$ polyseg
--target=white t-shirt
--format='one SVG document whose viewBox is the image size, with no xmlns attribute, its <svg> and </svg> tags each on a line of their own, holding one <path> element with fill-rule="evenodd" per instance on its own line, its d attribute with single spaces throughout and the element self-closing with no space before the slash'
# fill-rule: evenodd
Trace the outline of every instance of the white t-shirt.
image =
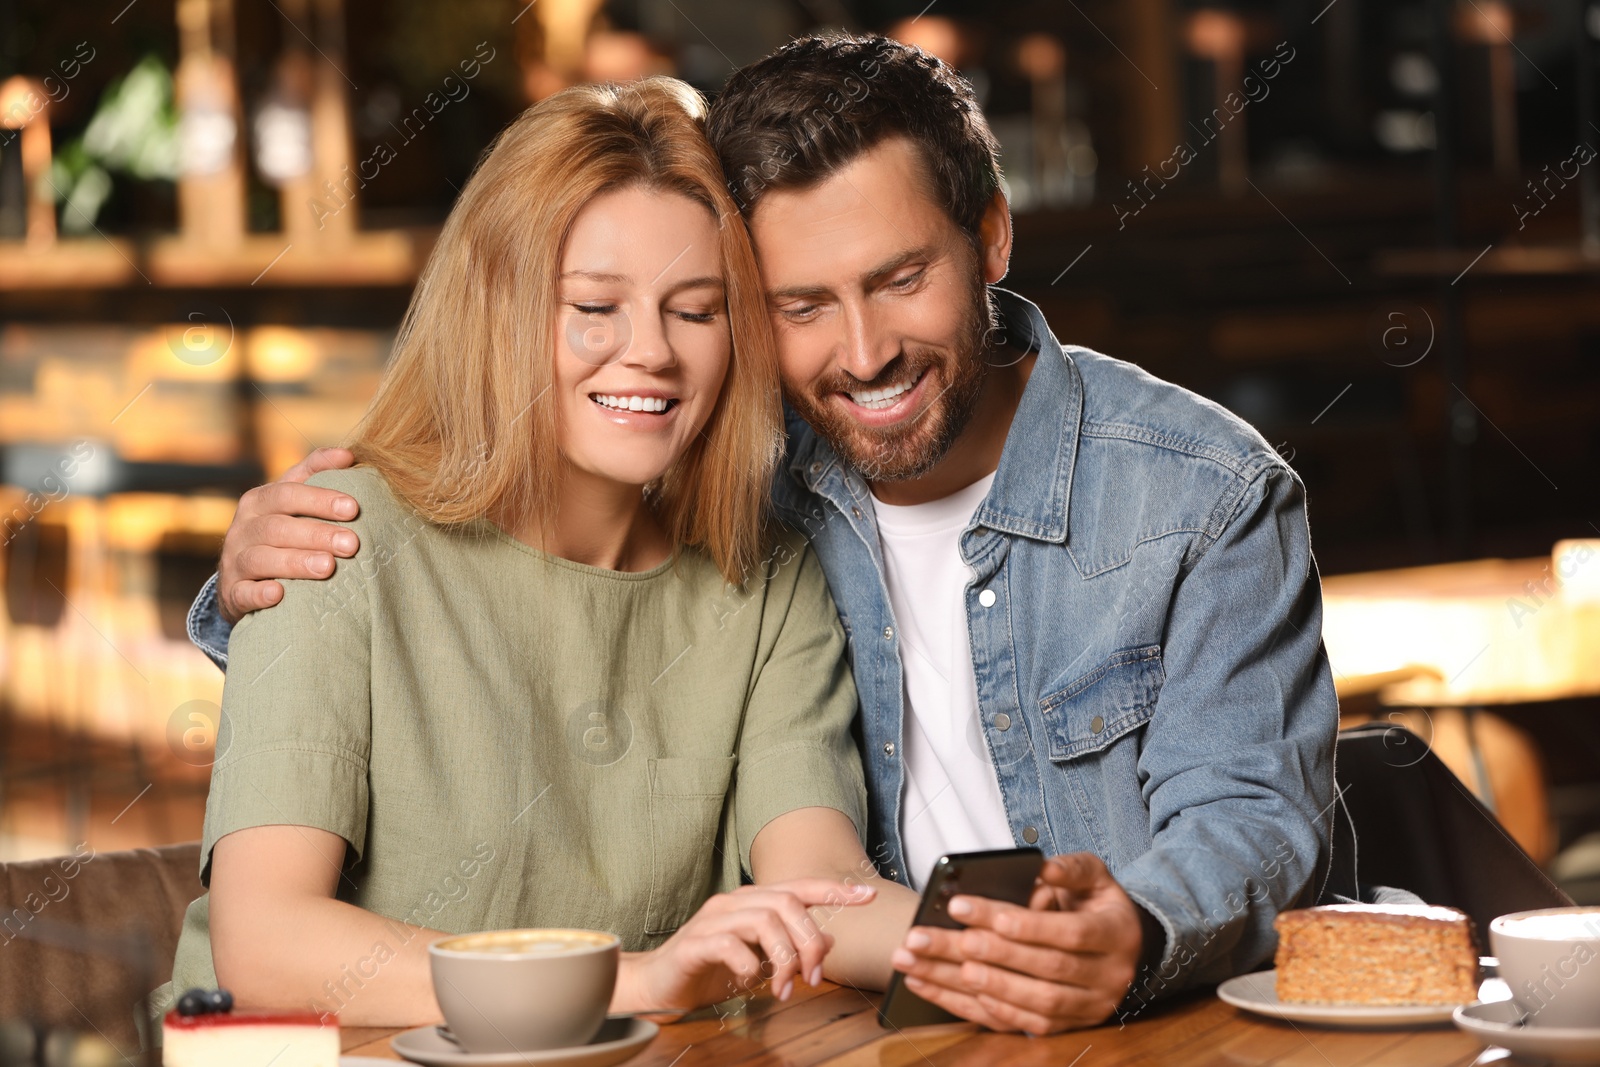
<svg viewBox="0 0 1600 1067">
<path fill-rule="evenodd" d="M 900 828 L 910 883 L 920 892 L 937 859 L 946 853 L 1012 847 L 1013 840 L 992 760 L 980 729 L 978 701 L 965 608 L 965 589 L 973 574 L 959 553 L 959 539 L 993 483 L 993 475 L 940 500 L 912 506 L 893 506 L 874 499 L 890 602 L 900 634 L 907 712 L 902 732 L 901 751 L 906 778 Z"/>
</svg>

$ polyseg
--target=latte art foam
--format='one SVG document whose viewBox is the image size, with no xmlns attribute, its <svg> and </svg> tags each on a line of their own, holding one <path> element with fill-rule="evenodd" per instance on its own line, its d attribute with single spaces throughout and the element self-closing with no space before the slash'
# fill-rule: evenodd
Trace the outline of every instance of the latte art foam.
<svg viewBox="0 0 1600 1067">
<path fill-rule="evenodd" d="M 610 946 L 615 940 L 608 935 L 578 930 L 552 930 L 548 931 L 503 931 L 466 935 L 439 942 L 437 947 L 448 952 L 497 955 L 530 955 L 542 957 L 552 957 L 592 951 Z"/>
<path fill-rule="evenodd" d="M 1521 938 L 1555 941 L 1589 941 L 1600 940 L 1600 911 L 1565 912 L 1529 915 L 1511 919 L 1497 920 L 1496 928 L 1505 935 Z"/>
</svg>

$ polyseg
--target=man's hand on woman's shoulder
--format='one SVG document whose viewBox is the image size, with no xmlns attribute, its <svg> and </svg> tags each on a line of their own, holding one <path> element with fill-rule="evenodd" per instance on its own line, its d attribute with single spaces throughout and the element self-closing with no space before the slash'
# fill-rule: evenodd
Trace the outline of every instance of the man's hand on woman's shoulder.
<svg viewBox="0 0 1600 1067">
<path fill-rule="evenodd" d="M 277 604 L 285 593 L 278 579 L 327 579 L 334 571 L 335 557 L 352 558 L 360 546 L 355 532 L 326 520 L 347 521 L 356 517 L 360 507 L 353 497 L 336 491 L 304 484 L 311 476 L 325 470 L 348 468 L 355 463 L 351 451 L 341 448 L 317 449 L 276 481 L 245 492 L 225 538 L 218 569 L 218 602 L 223 617 L 230 625 L 251 612 Z"/>
</svg>

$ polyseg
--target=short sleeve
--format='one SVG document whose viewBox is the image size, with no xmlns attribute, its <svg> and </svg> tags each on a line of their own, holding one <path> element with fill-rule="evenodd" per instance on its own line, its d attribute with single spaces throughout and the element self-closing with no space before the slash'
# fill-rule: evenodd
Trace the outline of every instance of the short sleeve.
<svg viewBox="0 0 1600 1067">
<path fill-rule="evenodd" d="M 735 824 L 744 871 L 749 872 L 751 843 L 764 826 L 779 815 L 805 807 L 830 807 L 850 817 L 860 837 L 865 828 L 866 797 L 860 758 L 850 729 L 857 710 L 857 696 L 846 658 L 845 637 L 820 564 L 802 537 L 791 533 L 779 541 L 765 568 L 769 583 L 763 623 L 765 658 L 759 665 L 749 695 L 740 741 L 734 793 Z"/>
<path fill-rule="evenodd" d="M 348 524 L 360 534 L 361 546 L 355 558 L 337 561 L 335 575 L 324 581 L 286 580 L 282 602 L 243 618 L 233 630 L 220 727 L 203 832 L 201 878 L 208 883 L 212 848 L 220 838 L 237 830 L 266 825 L 309 826 L 339 835 L 360 855 L 365 845 L 371 729 L 370 690 L 371 640 L 369 586 L 380 574 L 374 556 L 383 551 L 381 505 L 373 509 L 372 472 L 340 471 L 317 475 L 312 484 L 329 484 L 358 498 L 362 517 Z"/>
</svg>

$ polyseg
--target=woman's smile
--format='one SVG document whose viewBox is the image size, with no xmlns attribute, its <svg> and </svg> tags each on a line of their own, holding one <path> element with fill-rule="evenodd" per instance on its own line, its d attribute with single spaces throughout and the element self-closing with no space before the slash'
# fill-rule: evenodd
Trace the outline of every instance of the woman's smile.
<svg viewBox="0 0 1600 1067">
<path fill-rule="evenodd" d="M 631 430 L 648 431 L 663 430 L 671 425 L 681 404 L 680 396 L 658 389 L 618 389 L 614 391 L 589 393 L 589 398 L 604 419 L 614 425 Z"/>
</svg>

